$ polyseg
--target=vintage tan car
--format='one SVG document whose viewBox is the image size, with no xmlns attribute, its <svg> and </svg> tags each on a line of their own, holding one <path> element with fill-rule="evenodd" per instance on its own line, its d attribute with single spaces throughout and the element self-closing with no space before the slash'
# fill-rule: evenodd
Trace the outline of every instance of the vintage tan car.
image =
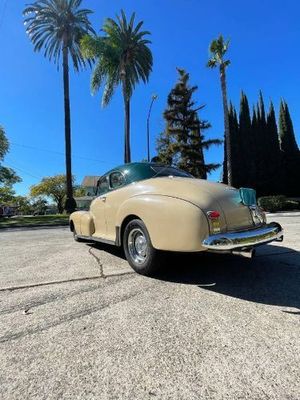
<svg viewBox="0 0 300 400">
<path fill-rule="evenodd" d="M 281 226 L 276 223 L 267 224 L 264 212 L 256 205 L 255 192 L 251 189 L 237 189 L 221 184 L 195 178 L 185 172 L 173 167 L 152 163 L 131 163 L 113 169 L 99 179 L 96 192 L 89 211 L 76 211 L 70 215 L 70 228 L 74 235 L 75 240 L 89 240 L 107 243 L 123 247 L 127 260 L 134 270 L 141 274 L 150 275 L 160 266 L 159 257 L 162 251 L 183 252 L 192 252 L 211 251 L 220 253 L 237 252 L 252 255 L 255 246 L 284 238 Z"/>
</svg>

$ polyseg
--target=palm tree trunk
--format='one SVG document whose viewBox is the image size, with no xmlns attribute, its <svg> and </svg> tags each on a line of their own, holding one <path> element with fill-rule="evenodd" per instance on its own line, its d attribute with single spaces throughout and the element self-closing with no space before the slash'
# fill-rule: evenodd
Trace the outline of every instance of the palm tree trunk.
<svg viewBox="0 0 300 400">
<path fill-rule="evenodd" d="M 71 131 L 70 108 L 69 85 L 69 77 L 68 54 L 68 49 L 65 45 L 63 48 L 63 75 L 64 97 L 64 106 L 65 128 L 65 152 L 66 174 L 66 195 L 65 210 L 69 213 L 73 212 L 76 207 L 76 203 L 73 197 L 72 177 L 71 158 Z"/>
<path fill-rule="evenodd" d="M 226 78 L 225 67 L 222 63 L 220 66 L 220 74 L 221 86 L 223 105 L 224 117 L 225 139 L 226 143 L 227 169 L 228 185 L 232 186 L 232 174 L 231 153 L 231 142 L 229 125 L 228 104 L 227 99 Z"/>
<path fill-rule="evenodd" d="M 124 107 L 125 114 L 124 133 L 125 137 L 124 158 L 124 162 L 126 163 L 130 163 L 131 161 L 130 139 L 130 99 L 126 91 L 126 86 L 125 77 L 123 80 L 123 87 Z"/>
</svg>

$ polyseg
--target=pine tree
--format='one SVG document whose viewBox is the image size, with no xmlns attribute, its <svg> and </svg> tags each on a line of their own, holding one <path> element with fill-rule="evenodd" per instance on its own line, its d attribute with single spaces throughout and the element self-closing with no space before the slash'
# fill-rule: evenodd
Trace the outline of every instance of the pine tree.
<svg viewBox="0 0 300 400">
<path fill-rule="evenodd" d="M 282 165 L 284 177 L 284 194 L 288 196 L 300 196 L 300 154 L 297 143 L 295 137 L 293 126 L 291 118 L 288 107 L 285 101 L 281 100 L 280 106 L 279 125 L 280 148 L 282 153 Z"/>
<path fill-rule="evenodd" d="M 185 149 L 186 159 L 186 165 L 179 164 L 179 167 L 187 171 L 194 176 L 204 179 L 207 179 L 207 171 L 214 169 L 214 165 L 205 165 L 204 154 L 203 148 L 209 148 L 210 142 L 204 140 L 204 136 L 199 132 L 203 129 L 207 129 L 211 126 L 205 121 L 201 121 L 197 120 L 199 121 L 200 130 L 196 129 L 190 133 L 190 141 Z"/>
<path fill-rule="evenodd" d="M 197 90 L 197 86 L 190 87 L 188 83 L 189 79 L 189 74 L 182 69 L 178 68 L 179 80 L 168 96 L 167 107 L 164 113 L 164 118 L 166 122 L 166 126 L 165 131 L 160 134 L 157 142 L 158 160 L 162 162 L 174 165 L 190 173 L 196 177 L 205 179 L 209 172 L 219 167 L 219 164 L 205 164 L 203 150 L 208 148 L 213 144 L 219 144 L 222 142 L 218 139 L 210 140 L 205 140 L 202 132 L 210 127 L 209 122 L 199 120 L 197 112 L 204 107 L 195 108 L 195 103 L 192 99 L 193 94 Z"/>
<path fill-rule="evenodd" d="M 154 162 L 160 162 L 167 165 L 172 165 L 173 161 L 172 148 L 172 138 L 168 131 L 167 130 L 162 132 L 161 132 L 157 140 L 157 145 L 158 155 L 152 158 L 153 163 Z"/>
</svg>

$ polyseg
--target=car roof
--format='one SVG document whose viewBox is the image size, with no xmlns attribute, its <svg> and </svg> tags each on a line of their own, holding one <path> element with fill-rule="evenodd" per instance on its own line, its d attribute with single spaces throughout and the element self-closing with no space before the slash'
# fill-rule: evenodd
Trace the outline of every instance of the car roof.
<svg viewBox="0 0 300 400">
<path fill-rule="evenodd" d="M 104 176 L 111 174 L 112 172 L 116 172 L 118 171 L 125 175 L 128 183 L 140 180 L 152 178 L 156 173 L 155 170 L 150 167 L 156 166 L 167 167 L 167 165 L 161 163 L 147 162 L 132 162 L 134 163 L 129 163 L 117 166 L 117 167 L 112 169 L 103 175 Z"/>
</svg>

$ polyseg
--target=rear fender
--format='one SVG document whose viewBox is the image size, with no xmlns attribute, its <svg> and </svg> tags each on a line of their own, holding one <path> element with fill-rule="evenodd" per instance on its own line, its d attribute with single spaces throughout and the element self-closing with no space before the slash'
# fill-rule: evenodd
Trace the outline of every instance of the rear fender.
<svg viewBox="0 0 300 400">
<path fill-rule="evenodd" d="M 190 202 L 177 198 L 159 195 L 140 195 L 131 198 L 124 202 L 120 208 L 116 219 L 117 227 L 122 227 L 121 233 L 123 229 L 122 222 L 130 215 L 134 215 L 141 219 L 145 224 L 149 233 L 153 247 L 160 250 L 193 252 L 205 250 L 202 246 L 202 242 L 209 232 L 207 219 L 201 209 Z"/>
</svg>

